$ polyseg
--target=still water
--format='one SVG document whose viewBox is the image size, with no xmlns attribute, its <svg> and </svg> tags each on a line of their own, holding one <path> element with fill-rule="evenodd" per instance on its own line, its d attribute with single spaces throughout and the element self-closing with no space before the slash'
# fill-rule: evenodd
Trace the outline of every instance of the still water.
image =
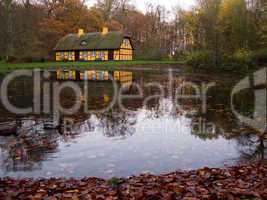
<svg viewBox="0 0 267 200">
<path fill-rule="evenodd" d="M 258 133 L 238 121 L 232 112 L 230 104 L 230 96 L 233 86 L 243 78 L 202 74 L 188 74 L 167 71 L 70 71 L 49 72 L 51 76 L 47 77 L 42 75 L 40 92 L 41 110 L 45 107 L 52 110 L 55 100 L 52 87 L 54 83 L 63 84 L 68 81 L 79 85 L 81 91 L 77 99 L 72 90 L 68 88 L 62 90 L 59 96 L 61 106 L 69 108 L 79 100 L 82 106 L 74 115 L 60 115 L 59 124 L 66 122 L 72 125 L 64 128 L 47 127 L 49 123 L 54 124 L 55 115 L 50 113 L 35 113 L 24 115 L 16 115 L 6 110 L 4 105 L 0 104 L 0 123 L 10 124 L 16 127 L 16 134 L 1 134 L 0 139 L 0 177 L 8 176 L 17 178 L 30 177 L 76 177 L 93 176 L 105 178 L 136 175 L 147 172 L 157 174 L 170 172 L 179 169 L 195 169 L 203 167 L 222 167 L 242 163 L 264 160 L 266 155 L 266 135 Z M 11 103 L 21 108 L 32 106 L 34 102 L 33 98 L 34 84 L 33 78 L 24 76 L 13 80 L 8 86 L 8 96 Z M 253 93 L 249 90 L 238 93 L 234 99 L 235 108 L 244 115 L 251 116 L 253 108 Z M 180 94 L 187 95 L 196 95 L 198 91 L 203 91 L 204 86 L 208 87 L 205 99 L 191 98 L 175 99 L 176 89 L 181 87 Z M 114 81 L 123 95 L 131 96 L 143 93 L 141 97 L 123 99 L 120 106 L 118 98 L 115 94 Z M 112 101 L 116 103 L 104 112 L 95 112 L 98 110 L 107 108 Z M 94 110 L 94 112 L 84 113 L 85 104 L 88 110 Z M 45 85 L 49 86 L 50 90 L 44 90 Z M 155 95 L 150 99 L 146 98 Z M 187 83 L 191 83 L 183 87 Z"/>
</svg>

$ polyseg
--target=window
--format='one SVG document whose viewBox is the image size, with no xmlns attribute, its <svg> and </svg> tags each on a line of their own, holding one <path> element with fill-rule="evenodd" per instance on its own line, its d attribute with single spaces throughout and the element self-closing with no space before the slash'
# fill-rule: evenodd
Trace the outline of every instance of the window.
<svg viewBox="0 0 267 200">
<path fill-rule="evenodd" d="M 56 55 L 56 60 L 59 61 L 65 61 L 63 60 L 68 61 L 73 61 L 75 60 L 75 56 L 74 52 L 70 51 L 66 51 L 64 52 L 57 52 Z"/>
<path fill-rule="evenodd" d="M 103 60 L 104 58 L 104 52 L 101 51 L 100 54 L 100 56 Z"/>
<path fill-rule="evenodd" d="M 81 46 L 86 46 L 87 45 L 87 41 L 83 40 L 81 43 Z"/>
<path fill-rule="evenodd" d="M 125 39 L 124 42 L 127 46 L 129 44 L 129 40 L 127 39 Z"/>
<path fill-rule="evenodd" d="M 83 55 L 84 59 L 85 60 L 89 60 L 89 58 L 90 52 L 86 51 L 85 51 Z"/>
<path fill-rule="evenodd" d="M 75 52 L 69 52 L 68 60 L 72 60 L 71 61 L 75 60 L 74 53 Z"/>
<path fill-rule="evenodd" d="M 81 50 L 80 55 L 80 59 L 83 60 L 83 52 Z"/>
<path fill-rule="evenodd" d="M 64 60 L 68 60 L 68 52 L 64 52 Z"/>
</svg>

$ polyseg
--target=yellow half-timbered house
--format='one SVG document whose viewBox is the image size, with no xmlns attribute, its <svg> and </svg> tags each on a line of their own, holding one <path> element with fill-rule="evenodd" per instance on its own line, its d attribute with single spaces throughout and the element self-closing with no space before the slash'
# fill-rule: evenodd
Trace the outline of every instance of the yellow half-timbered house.
<svg viewBox="0 0 267 200">
<path fill-rule="evenodd" d="M 113 60 L 118 61 L 122 61 L 133 60 L 133 53 L 134 49 L 130 37 L 120 32 L 109 32 L 108 28 L 104 27 L 102 32 L 86 33 L 80 28 L 77 34 L 70 34 L 66 36 L 59 40 L 59 41 L 54 49 L 55 53 L 56 61 L 111 61 Z"/>
</svg>

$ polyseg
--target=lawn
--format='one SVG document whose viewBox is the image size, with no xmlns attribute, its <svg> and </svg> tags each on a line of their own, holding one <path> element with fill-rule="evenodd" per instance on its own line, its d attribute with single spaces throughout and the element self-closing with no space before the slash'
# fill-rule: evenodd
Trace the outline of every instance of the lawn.
<svg viewBox="0 0 267 200">
<path fill-rule="evenodd" d="M 81 68 L 108 69 L 115 69 L 119 67 L 119 68 L 136 67 L 146 67 L 148 66 L 152 68 L 153 67 L 157 67 L 171 66 L 169 65 L 176 66 L 180 65 L 183 63 L 176 61 L 142 61 L 136 60 L 138 61 L 122 61 L 100 62 L 45 62 L 23 63 L 10 63 L 0 62 L 0 72 L 13 71 L 11 70 L 22 69 L 55 69 L 60 67 L 61 68 L 69 69 L 74 68 Z"/>
</svg>

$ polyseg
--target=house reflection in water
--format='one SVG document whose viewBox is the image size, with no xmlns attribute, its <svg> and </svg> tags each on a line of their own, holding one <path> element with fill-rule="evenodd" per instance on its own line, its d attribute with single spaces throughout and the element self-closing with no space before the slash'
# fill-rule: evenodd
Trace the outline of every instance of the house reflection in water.
<svg viewBox="0 0 267 200">
<path fill-rule="evenodd" d="M 121 84 L 121 86 L 126 88 L 131 86 L 133 82 L 133 74 L 132 72 L 124 71 L 108 71 L 88 70 L 82 71 L 74 70 L 57 70 L 56 73 L 56 78 L 57 80 L 66 81 L 68 80 L 73 81 L 99 81 L 99 82 L 103 81 L 107 81 L 112 82 L 113 80 Z"/>
</svg>

